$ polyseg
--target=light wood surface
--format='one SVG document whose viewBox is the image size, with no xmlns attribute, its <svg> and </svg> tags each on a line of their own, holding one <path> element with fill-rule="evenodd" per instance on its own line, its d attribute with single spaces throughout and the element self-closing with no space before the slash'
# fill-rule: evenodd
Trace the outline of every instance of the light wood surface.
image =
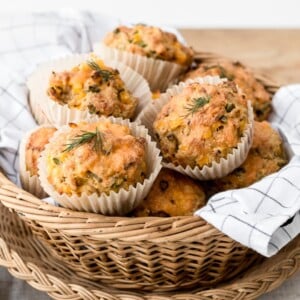
<svg viewBox="0 0 300 300">
<path fill-rule="evenodd" d="M 282 30 L 277 29 L 265 30 L 206 30 L 186 30 L 180 30 L 189 45 L 200 51 L 213 52 L 232 58 L 239 60 L 252 67 L 260 69 L 271 76 L 281 84 L 300 82 L 300 29 Z"/>
</svg>

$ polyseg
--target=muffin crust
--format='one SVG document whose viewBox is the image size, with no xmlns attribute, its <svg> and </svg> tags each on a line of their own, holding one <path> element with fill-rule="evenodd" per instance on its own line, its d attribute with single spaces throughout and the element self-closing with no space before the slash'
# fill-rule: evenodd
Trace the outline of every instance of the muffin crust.
<svg viewBox="0 0 300 300">
<path fill-rule="evenodd" d="M 179 42 L 174 34 L 164 31 L 157 27 L 151 26 L 147 26 L 143 24 L 138 24 L 132 27 L 120 26 L 106 36 L 104 42 L 107 46 L 121 50 L 148 57 L 176 63 L 187 67 L 192 61 L 193 57 L 193 53 L 192 49 L 183 45 Z"/>
<path fill-rule="evenodd" d="M 49 140 L 52 136 L 56 130 L 56 128 L 52 127 L 40 127 L 40 128 L 33 132 L 29 137 L 26 143 L 25 148 L 25 158 L 26 170 L 30 172 L 30 176 L 33 176 L 38 174 L 38 160 L 41 154 L 41 153 L 44 149 L 46 144 L 48 144 Z"/>
<path fill-rule="evenodd" d="M 127 126 L 112 123 L 109 121 L 101 121 L 94 123 L 85 123 L 73 124 L 68 131 L 59 134 L 55 136 L 55 140 L 48 146 L 46 154 L 48 181 L 58 193 L 70 195 L 74 194 L 81 195 L 85 193 L 89 195 L 95 193 L 99 195 L 104 192 L 108 194 L 112 191 L 118 192 L 121 188 L 128 189 L 130 185 L 135 185 L 139 182 L 143 182 L 147 172 L 146 159 L 146 142 L 144 138 L 133 136 Z"/>
<path fill-rule="evenodd" d="M 92 114 L 128 118 L 133 117 L 137 104 L 137 99 L 126 89 L 125 85 L 120 76 L 118 70 L 108 67 L 99 59 L 95 56 L 91 56 L 91 58 L 75 67 L 70 71 L 56 72 L 52 72 L 49 82 L 48 94 L 51 99 L 62 105 L 66 105 L 70 108 L 82 110 L 87 110 Z"/>
<path fill-rule="evenodd" d="M 139 207 L 134 210 L 133 215 L 138 217 L 153 216 L 165 217 L 174 216 L 183 216 L 192 215 L 196 210 L 205 205 L 205 194 L 202 188 L 194 181 L 190 178 L 179 173 L 168 169 L 162 169 L 155 182 L 150 192 Z"/>
</svg>

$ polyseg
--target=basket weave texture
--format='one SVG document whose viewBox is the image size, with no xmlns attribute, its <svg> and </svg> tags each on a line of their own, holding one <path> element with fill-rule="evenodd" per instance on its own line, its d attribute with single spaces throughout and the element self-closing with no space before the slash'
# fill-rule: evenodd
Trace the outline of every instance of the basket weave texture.
<svg viewBox="0 0 300 300">
<path fill-rule="evenodd" d="M 84 279 L 78 276 L 63 262 L 53 257 L 46 246 L 38 240 L 31 232 L 30 228 L 14 213 L 9 212 L 7 208 L 0 204 L 0 266 L 6 267 L 11 274 L 15 277 L 26 281 L 36 289 L 45 292 L 54 299 L 61 300 L 168 300 L 233 300 L 231 299 L 248 300 L 255 299 L 261 295 L 274 289 L 279 286 L 288 278 L 300 269 L 300 237 L 294 240 L 277 255 L 268 259 L 264 259 L 261 264 L 254 266 L 240 277 L 226 284 L 218 285 L 209 289 L 200 289 L 162 293 L 152 292 L 147 293 L 139 291 L 129 292 L 125 290 L 117 290 L 103 284 Z"/>
<path fill-rule="evenodd" d="M 55 257 L 62 260 L 64 265 L 75 271 L 79 276 L 109 284 L 113 288 L 163 291 L 174 290 L 180 288 L 190 288 L 194 286 L 211 286 L 221 281 L 228 280 L 262 259 L 259 255 L 229 238 L 199 217 L 174 217 L 168 218 L 152 217 L 142 218 L 108 217 L 100 215 L 73 211 L 59 207 L 48 205 L 13 184 L 0 174 L 0 201 L 4 205 L 17 213 L 30 228 L 34 234 L 40 238 Z M 266 77 L 255 75 L 272 95 L 279 87 Z M 219 61 L 224 58 L 208 53 L 198 53 L 196 61 Z"/>
</svg>

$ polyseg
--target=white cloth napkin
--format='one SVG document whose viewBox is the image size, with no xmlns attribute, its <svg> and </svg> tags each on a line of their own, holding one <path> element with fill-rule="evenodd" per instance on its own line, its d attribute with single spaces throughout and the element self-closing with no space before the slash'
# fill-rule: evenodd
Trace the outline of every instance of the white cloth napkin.
<svg viewBox="0 0 300 300">
<path fill-rule="evenodd" d="M 26 86 L 26 79 L 38 64 L 44 61 L 72 53 L 89 52 L 92 48 L 92 43 L 101 40 L 106 32 L 113 29 L 118 24 L 117 20 L 100 15 L 86 12 L 63 11 L 65 12 L 0 16 L 0 110 L 0 167 L 14 183 L 19 184 L 18 173 L 18 151 L 20 140 L 23 134 L 37 125 L 30 112 L 27 100 L 28 92 Z M 216 195 L 210 199 L 207 205 L 196 213 L 234 239 L 264 255 L 271 256 L 297 235 L 300 230 L 300 176 L 296 176 L 300 170 L 300 113 L 300 85 L 282 87 L 275 96 L 273 101 L 274 111 L 272 122 L 277 123 L 280 130 L 291 153 L 291 162 L 279 172 L 269 176 L 248 188 L 221 193 Z"/>
</svg>

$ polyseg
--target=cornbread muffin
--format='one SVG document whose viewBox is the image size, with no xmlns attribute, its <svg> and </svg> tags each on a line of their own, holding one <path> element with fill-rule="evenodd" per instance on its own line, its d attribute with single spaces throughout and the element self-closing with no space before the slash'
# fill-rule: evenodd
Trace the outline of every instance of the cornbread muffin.
<svg viewBox="0 0 300 300">
<path fill-rule="evenodd" d="M 113 69 L 107 66 L 99 59 L 95 56 L 91 56 L 89 60 L 83 62 L 69 70 L 61 72 L 52 72 L 49 82 L 49 86 L 47 92 L 49 97 L 54 101 L 61 105 L 66 105 L 71 109 L 87 110 L 92 114 L 129 118 L 133 117 L 138 103 L 137 99 L 129 92 L 121 78 L 117 69 Z"/>
<path fill-rule="evenodd" d="M 56 130 L 56 128 L 52 127 L 40 127 L 32 133 L 30 135 L 26 141 L 25 146 L 25 165 L 26 171 L 30 172 L 30 176 L 33 176 L 38 174 L 38 160 L 41 154 L 49 140 L 53 135 Z"/>
<path fill-rule="evenodd" d="M 153 129 L 165 161 L 184 167 L 190 166 L 192 168 L 197 167 L 209 166 L 214 162 L 220 162 L 221 158 L 224 158 L 236 148 L 247 128 L 249 123 L 247 102 L 244 95 L 241 94 L 234 82 L 221 82 L 217 84 L 201 83 L 196 81 L 188 84 L 177 94 L 173 95 L 160 111 L 156 117 L 153 125 Z"/>
<path fill-rule="evenodd" d="M 132 214 L 137 217 L 152 216 L 166 217 L 192 215 L 196 210 L 205 205 L 206 201 L 204 192 L 202 188 L 190 178 L 179 173 L 168 169 L 162 169 L 155 182 L 150 192 L 138 208 L 135 209 Z"/>
<path fill-rule="evenodd" d="M 192 79 L 209 75 L 214 76 L 219 76 L 222 78 L 226 78 L 230 81 L 234 81 L 242 90 L 245 94 L 247 99 L 251 100 L 256 120 L 261 121 L 267 119 L 271 110 L 271 98 L 270 94 L 266 91 L 264 87 L 254 76 L 251 71 L 244 66 L 238 62 L 221 61 L 218 63 L 205 63 L 201 64 L 195 69 L 188 72 L 183 78 L 184 81 L 188 79 Z"/>
<path fill-rule="evenodd" d="M 179 42 L 174 34 L 164 31 L 157 27 L 151 26 L 147 26 L 143 24 L 138 24 L 132 27 L 120 26 L 112 32 L 108 33 L 104 40 L 104 44 L 109 47 L 116 48 L 120 50 L 129 52 L 150 58 L 158 59 L 176 63 L 180 65 L 187 66 L 192 62 L 193 57 L 193 53 L 192 49 L 183 45 Z"/>
<path fill-rule="evenodd" d="M 264 121 L 262 122 L 255 122 L 254 131 L 253 143 L 247 158 L 244 163 L 227 176 L 217 180 L 211 181 L 206 184 L 209 194 L 213 194 L 217 192 L 224 191 L 230 189 L 234 189 L 246 187 L 261 179 L 266 176 L 279 170 L 288 162 L 286 153 L 284 149 L 282 140 L 278 132 L 274 130 L 268 122 Z"/>
<path fill-rule="evenodd" d="M 95 193 L 99 195 L 103 193 L 109 194 L 112 191 L 118 192 L 123 187 L 126 191 L 131 185 L 135 185 L 139 182 L 143 182 L 147 172 L 146 157 L 146 140 L 141 137 L 136 137 L 131 134 L 131 130 L 126 126 L 112 123 L 108 120 L 103 120 L 93 123 L 87 123 L 71 124 L 69 130 L 62 132 L 56 135 L 47 147 L 45 155 L 46 165 L 46 171 L 48 183 L 60 194 L 73 195 L 91 194 Z"/>
<path fill-rule="evenodd" d="M 20 171 L 20 178 L 22 186 L 25 190 L 29 192 L 39 198 L 45 198 L 47 195 L 40 184 L 40 180 L 38 174 L 38 160 L 49 141 L 55 132 L 56 128 L 49 126 L 44 126 L 42 127 L 38 127 L 27 133 L 23 138 L 20 144 L 20 155 L 19 159 Z"/>
</svg>

